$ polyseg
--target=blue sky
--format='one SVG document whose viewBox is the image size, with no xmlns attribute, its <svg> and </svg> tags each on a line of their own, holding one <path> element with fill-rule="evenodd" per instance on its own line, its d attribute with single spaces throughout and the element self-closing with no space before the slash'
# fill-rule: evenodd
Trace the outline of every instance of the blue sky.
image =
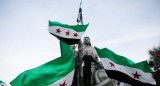
<svg viewBox="0 0 160 86">
<path fill-rule="evenodd" d="M 77 24 L 76 21 L 80 0 L 19 0 L 0 0 L 0 52 L 1 52 L 0 57 L 0 72 L 0 80 L 5 82 L 9 82 L 15 78 L 19 74 L 24 71 L 38 66 L 55 58 L 60 56 L 59 42 L 56 38 L 49 34 L 47 30 L 48 26 L 48 20 L 56 21 L 67 24 L 73 25 Z M 160 42 L 160 10 L 159 12 L 160 4 L 160 0 L 99 0 L 83 0 L 82 6 L 84 23 L 86 24 L 89 23 L 89 27 L 83 36 L 90 36 L 92 45 L 101 48 L 105 47 L 110 49 L 116 53 L 120 55 L 124 56 L 130 59 L 135 62 L 143 61 L 149 59 L 148 50 L 154 46 L 157 46 Z"/>
</svg>

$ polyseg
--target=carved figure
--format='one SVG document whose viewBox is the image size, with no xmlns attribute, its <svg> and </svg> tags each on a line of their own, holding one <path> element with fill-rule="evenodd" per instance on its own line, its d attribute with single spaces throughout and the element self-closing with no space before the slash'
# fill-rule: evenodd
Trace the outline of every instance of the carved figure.
<svg viewBox="0 0 160 86">
<path fill-rule="evenodd" d="M 112 81 L 113 80 L 109 79 L 102 64 L 101 61 L 98 66 L 96 71 L 95 72 L 95 79 L 96 85 L 93 86 L 113 86 Z"/>
<path fill-rule="evenodd" d="M 96 84 L 101 84 L 96 86 L 101 86 L 105 85 L 104 86 L 109 83 L 113 83 L 111 81 L 107 76 L 105 72 L 103 67 L 99 68 L 97 68 L 98 66 L 96 63 L 92 62 L 91 63 L 91 86 L 94 86 Z M 82 41 L 79 42 L 78 47 L 78 57 L 81 61 L 84 55 L 85 55 L 85 51 L 88 50 L 89 50 L 90 54 L 97 63 L 101 63 L 98 55 L 94 47 L 91 46 L 90 38 L 88 37 L 84 37 L 84 41 L 82 44 Z M 78 86 L 84 86 L 83 81 L 83 64 L 79 64 L 81 65 L 79 73 L 80 74 Z M 108 86 L 112 86 L 114 85 L 110 85 Z"/>
</svg>

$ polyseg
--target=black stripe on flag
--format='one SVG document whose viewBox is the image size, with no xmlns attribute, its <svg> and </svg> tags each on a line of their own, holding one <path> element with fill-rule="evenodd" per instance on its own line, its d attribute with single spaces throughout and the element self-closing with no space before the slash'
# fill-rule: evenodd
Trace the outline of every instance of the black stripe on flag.
<svg viewBox="0 0 160 86">
<path fill-rule="evenodd" d="M 82 18 L 82 10 L 80 6 L 79 11 L 79 12 L 77 20 L 78 24 L 81 20 Z"/>
<path fill-rule="evenodd" d="M 80 40 L 81 39 L 77 39 L 65 38 L 61 37 L 51 33 L 50 34 L 54 35 L 57 39 L 61 40 L 69 45 L 78 44 Z"/>
<path fill-rule="evenodd" d="M 132 78 L 124 73 L 120 72 L 121 71 L 109 70 L 105 70 L 109 78 L 110 78 L 123 82 L 127 83 L 133 86 L 155 86 L 157 85 L 153 85 L 148 83 L 144 83 Z"/>
</svg>

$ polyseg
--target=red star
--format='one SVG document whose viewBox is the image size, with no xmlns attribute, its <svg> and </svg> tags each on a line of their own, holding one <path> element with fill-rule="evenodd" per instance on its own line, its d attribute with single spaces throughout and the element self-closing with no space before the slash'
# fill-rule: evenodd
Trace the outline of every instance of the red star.
<svg viewBox="0 0 160 86">
<path fill-rule="evenodd" d="M 139 76 L 142 76 L 138 74 L 136 70 L 136 73 L 134 75 L 132 72 L 132 74 L 134 77 L 135 78 L 139 79 Z"/>
<path fill-rule="evenodd" d="M 61 86 L 66 86 L 68 84 L 64 83 L 67 81 L 63 81 L 65 82 L 62 84 L 59 85 Z"/>
<path fill-rule="evenodd" d="M 70 31 L 66 32 L 66 36 L 69 36 L 70 32 L 68 32 Z"/>
<path fill-rule="evenodd" d="M 77 33 L 74 33 L 74 36 L 77 37 L 78 36 Z"/>
<path fill-rule="evenodd" d="M 60 34 L 61 30 L 59 29 L 55 29 L 58 31 L 55 32 Z"/>
<path fill-rule="evenodd" d="M 111 66 L 112 68 L 112 66 L 115 67 L 113 63 L 111 62 L 109 62 Z"/>
</svg>

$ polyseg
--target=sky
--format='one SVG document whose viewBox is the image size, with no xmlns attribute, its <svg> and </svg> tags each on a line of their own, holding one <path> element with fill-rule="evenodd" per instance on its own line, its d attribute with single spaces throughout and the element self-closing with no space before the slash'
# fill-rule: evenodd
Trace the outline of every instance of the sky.
<svg viewBox="0 0 160 86">
<path fill-rule="evenodd" d="M 54 59 L 60 56 L 59 40 L 53 36 L 49 34 L 48 30 L 48 20 L 57 21 L 66 24 L 73 25 L 77 24 L 76 20 L 77 18 L 80 1 L 81 0 L 21 0 L 0 0 L 0 80 L 7 82 L 11 81 L 24 71 L 34 68 Z M 99 48 L 107 48 L 122 56 L 124 56 L 137 63 L 145 60 L 149 59 L 148 50 L 155 46 L 158 46 L 160 43 L 160 0 L 83 0 L 82 4 L 83 18 L 84 24 L 89 24 L 87 29 L 83 36 L 83 37 L 88 36 L 90 37 L 92 46 L 95 46 Z"/>
</svg>

